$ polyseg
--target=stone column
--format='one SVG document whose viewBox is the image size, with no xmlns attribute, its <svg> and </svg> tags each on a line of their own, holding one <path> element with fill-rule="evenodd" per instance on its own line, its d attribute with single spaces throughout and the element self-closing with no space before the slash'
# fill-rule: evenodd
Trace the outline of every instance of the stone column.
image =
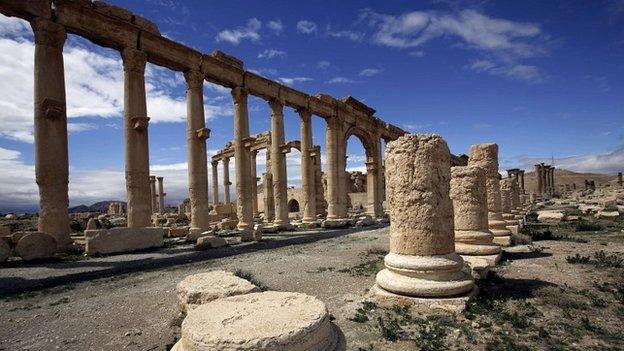
<svg viewBox="0 0 624 351">
<path fill-rule="evenodd" d="M 154 176 L 150 176 L 150 185 L 152 210 L 152 214 L 157 212 L 158 207 L 158 199 L 156 191 L 156 177 Z"/>
<path fill-rule="evenodd" d="M 34 120 L 35 164 L 36 182 L 38 186 L 40 195 L 39 204 L 38 230 L 51 235 L 55 238 L 57 246 L 56 250 L 60 252 L 65 251 L 70 248 L 72 241 L 69 234 L 70 230 L 68 210 L 69 203 L 68 196 L 68 181 L 69 173 L 66 108 L 63 51 L 66 34 L 64 27 L 48 20 L 36 18 L 31 23 L 35 38 L 34 71 Z"/>
<path fill-rule="evenodd" d="M 326 129 L 326 149 L 327 165 L 326 169 L 327 177 L 327 194 L 328 210 L 327 219 L 340 219 L 339 206 L 339 169 L 339 159 L 338 134 L 338 122 L 337 117 L 334 117 L 326 120 L 327 124 Z"/>
<path fill-rule="evenodd" d="M 303 203 L 303 214 L 302 223 L 311 223 L 316 221 L 316 212 L 317 206 L 316 201 L 316 189 L 314 161 L 311 155 L 313 147 L 311 112 L 307 109 L 298 110 L 301 119 L 300 128 L 301 154 L 301 173 L 302 181 Z"/>
<path fill-rule="evenodd" d="M 321 155 L 320 146 L 316 145 L 318 146 L 314 146 L 313 151 L 311 155 L 313 163 L 314 173 L 314 180 L 316 195 L 315 194 L 316 202 L 316 215 L 326 215 L 327 211 L 327 207 L 326 196 L 323 184 L 323 174 L 321 164 Z"/>
<path fill-rule="evenodd" d="M 190 230 L 201 233 L 211 228 L 208 216 L 208 192 L 206 140 L 209 136 L 210 131 L 205 126 L 204 104 L 203 91 L 204 76 L 201 72 L 195 71 L 187 71 L 184 75 L 187 85 L 187 90 L 186 94 L 187 98 L 187 150 L 189 193 L 191 212 L 191 217 Z"/>
<path fill-rule="evenodd" d="M 287 192 L 287 179 L 285 155 L 281 150 L 285 143 L 283 115 L 283 104 L 278 100 L 274 99 L 269 102 L 271 110 L 271 141 L 270 150 L 272 163 L 271 170 L 273 177 L 273 182 L 275 201 L 275 217 L 274 224 L 280 227 L 288 227 L 289 223 L 287 201 L 288 203 Z"/>
<path fill-rule="evenodd" d="M 346 166 L 348 157 L 346 154 L 346 141 L 342 132 L 338 133 L 338 146 L 339 154 L 338 158 L 339 162 L 338 166 L 339 180 L 338 188 L 339 190 L 339 214 L 340 218 L 348 218 L 348 189 L 349 175 L 346 171 Z"/>
<path fill-rule="evenodd" d="M 542 194 L 543 192 L 543 184 L 542 169 L 540 164 L 536 164 L 535 166 L 534 164 L 537 184 L 537 194 Z"/>
<path fill-rule="evenodd" d="M 553 195 L 555 192 L 556 187 L 555 183 L 555 179 L 554 174 L 555 176 L 555 170 L 554 166 L 551 166 L 550 171 L 550 182 Z"/>
<path fill-rule="evenodd" d="M 251 199 L 250 154 L 246 144 L 249 140 L 249 123 L 248 118 L 247 91 L 241 87 L 236 87 L 232 89 L 232 93 L 234 104 L 234 130 L 235 134 L 234 143 L 236 177 L 238 229 L 241 233 L 241 239 L 244 241 L 249 241 L 253 239 L 252 233 L 253 229 L 253 213 Z"/>
<path fill-rule="evenodd" d="M 500 246 L 493 244 L 493 235 L 488 228 L 488 217 L 487 202 L 486 179 L 484 170 L 476 167 L 462 166 L 451 167 L 450 196 L 453 202 L 455 234 L 455 248 L 458 253 L 475 268 L 480 265 L 477 259 L 484 259 L 488 266 L 494 266 L 501 256 Z"/>
<path fill-rule="evenodd" d="M 513 180 L 509 178 L 505 178 L 499 182 L 500 186 L 501 202 L 501 209 L 503 220 L 509 225 L 514 225 L 518 224 L 518 220 L 514 220 L 514 216 L 513 212 L 514 208 L 512 203 L 513 189 Z"/>
<path fill-rule="evenodd" d="M 374 146 L 372 152 L 372 156 L 369 161 L 366 162 L 367 175 L 366 179 L 367 185 L 367 200 L 368 204 L 367 213 L 374 218 L 382 217 L 383 213 L 381 197 L 381 146 L 378 138 L 374 142 Z"/>
<path fill-rule="evenodd" d="M 219 194 L 218 173 L 218 160 L 214 160 L 211 162 L 212 168 L 212 182 L 213 202 L 213 206 L 217 206 L 219 202 Z"/>
<path fill-rule="evenodd" d="M 229 165 L 230 159 L 228 158 L 224 158 L 223 161 L 223 174 L 224 196 L 224 200 L 225 204 L 230 205 L 231 203 L 230 185 L 233 184 L 230 182 L 229 175 Z"/>
<path fill-rule="evenodd" d="M 163 177 L 157 177 L 158 183 L 158 188 L 159 208 L 159 212 L 160 214 L 164 214 L 165 208 L 165 199 L 166 193 L 164 193 L 163 181 Z"/>
<path fill-rule="evenodd" d="M 548 166 L 542 164 L 542 172 L 541 170 L 543 188 L 542 191 L 544 193 L 548 193 L 549 191 L 550 186 L 549 183 L 548 170 Z"/>
<path fill-rule="evenodd" d="M 252 203 L 252 210 L 254 218 L 259 217 L 258 204 L 257 197 L 258 199 L 258 185 L 257 168 L 256 159 L 258 151 L 254 150 L 250 152 L 251 162 L 251 177 L 252 183 L 251 181 Z"/>
<path fill-rule="evenodd" d="M 268 171 L 263 174 L 264 178 L 264 216 L 266 222 L 273 222 L 275 218 L 275 211 L 274 200 L 273 187 L 272 174 Z"/>
<path fill-rule="evenodd" d="M 506 223 L 503 219 L 501 209 L 500 181 L 498 171 L 498 145 L 494 143 L 472 145 L 470 149 L 469 166 L 480 167 L 484 169 L 486 177 L 489 229 L 494 234 L 494 238 L 493 242 L 502 246 L 507 246 L 511 245 L 511 233 L 506 227 Z"/>
<path fill-rule="evenodd" d="M 525 171 L 523 170 L 521 170 L 519 174 L 520 178 L 520 183 L 519 183 L 522 194 L 525 194 L 525 186 L 524 177 Z"/>
<path fill-rule="evenodd" d="M 617 184 L 621 187 L 623 185 L 623 181 L 622 172 L 618 172 L 617 177 Z"/>
<path fill-rule="evenodd" d="M 387 199 L 390 218 L 390 252 L 384 259 L 385 268 L 376 275 L 376 284 L 372 290 L 378 300 L 387 304 L 419 304 L 431 307 L 445 308 L 439 305 L 453 302 L 466 304 L 468 294 L 473 295 L 475 287 L 472 278 L 462 271 L 464 261 L 455 251 L 453 217 L 453 205 L 449 196 L 450 178 L 450 154 L 447 144 L 439 135 L 404 135 L 387 145 L 386 154 L 386 163 Z M 444 302 L 435 298 L 446 298 Z"/>
</svg>

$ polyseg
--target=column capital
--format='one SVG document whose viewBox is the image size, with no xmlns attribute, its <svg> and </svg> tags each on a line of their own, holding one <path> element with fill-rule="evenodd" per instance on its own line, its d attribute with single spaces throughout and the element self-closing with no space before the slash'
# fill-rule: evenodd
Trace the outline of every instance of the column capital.
<svg viewBox="0 0 624 351">
<path fill-rule="evenodd" d="M 247 89 L 246 89 L 242 87 L 239 86 L 232 88 L 231 91 L 232 96 L 235 103 L 239 103 L 244 100 L 247 99 L 248 93 Z"/>
<path fill-rule="evenodd" d="M 310 119 L 312 115 L 310 108 L 305 107 L 296 110 L 303 122 L 309 122 Z"/>
<path fill-rule="evenodd" d="M 159 182 L 163 181 L 164 177 L 160 176 L 162 177 L 155 177 L 157 178 Z"/>
<path fill-rule="evenodd" d="M 226 157 L 222 159 L 223 163 L 225 164 L 229 164 L 230 158 L 228 157 Z"/>
<path fill-rule="evenodd" d="M 281 100 L 277 98 L 274 98 L 270 100 L 269 99 L 268 103 L 271 109 L 273 114 L 283 114 L 283 112 L 284 102 Z"/>
<path fill-rule="evenodd" d="M 217 160 L 213 160 L 212 162 L 211 160 L 211 165 L 214 167 L 218 167 L 218 165 L 219 161 Z"/>
<path fill-rule="evenodd" d="M 121 54 L 123 61 L 124 71 L 129 71 L 143 73 L 144 75 L 147 59 L 147 54 L 139 50 L 132 48 L 124 48 Z"/>
<path fill-rule="evenodd" d="M 44 45 L 60 49 L 62 49 L 63 46 L 67 37 L 66 31 L 64 26 L 43 18 L 35 18 L 30 23 L 34 33 L 35 43 L 39 45 Z"/>
<path fill-rule="evenodd" d="M 150 181 L 155 182 L 156 181 L 156 177 L 154 176 L 150 176 Z"/>
<path fill-rule="evenodd" d="M 188 89 L 199 89 L 203 88 L 204 78 L 204 74 L 196 70 L 190 70 L 183 73 L 187 84 Z"/>
</svg>

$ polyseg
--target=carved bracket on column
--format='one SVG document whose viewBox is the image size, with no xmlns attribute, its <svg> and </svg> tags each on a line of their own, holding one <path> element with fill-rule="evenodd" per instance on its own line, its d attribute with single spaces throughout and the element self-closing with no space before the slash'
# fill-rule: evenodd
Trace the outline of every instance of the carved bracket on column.
<svg viewBox="0 0 624 351">
<path fill-rule="evenodd" d="M 201 129 L 197 129 L 196 132 L 198 139 L 203 140 L 209 139 L 211 130 L 207 128 L 199 128 Z"/>
<path fill-rule="evenodd" d="M 62 118 L 65 114 L 65 105 L 60 101 L 48 98 L 45 98 L 41 105 L 41 109 L 45 118 L 52 119 L 57 119 Z"/>
<path fill-rule="evenodd" d="M 373 172 L 377 170 L 376 162 L 372 161 L 369 161 L 365 163 L 367 171 L 369 172 Z"/>
<path fill-rule="evenodd" d="M 253 137 L 245 137 L 247 138 L 243 138 L 243 140 L 242 140 L 245 147 L 246 148 L 251 148 L 255 140 L 255 138 Z"/>
<path fill-rule="evenodd" d="M 285 144 L 280 146 L 281 153 L 286 154 L 290 153 L 291 151 L 291 146 L 287 144 Z"/>
<path fill-rule="evenodd" d="M 148 126 L 148 123 L 150 119 L 149 117 L 133 117 L 132 119 L 131 117 L 131 122 L 132 128 L 136 131 L 137 131 L 141 132 L 146 130 Z"/>
</svg>

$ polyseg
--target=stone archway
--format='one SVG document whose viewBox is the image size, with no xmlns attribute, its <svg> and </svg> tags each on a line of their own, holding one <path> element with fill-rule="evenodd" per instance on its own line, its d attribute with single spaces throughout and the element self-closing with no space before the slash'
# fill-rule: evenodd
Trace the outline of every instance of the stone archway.
<svg viewBox="0 0 624 351">
<path fill-rule="evenodd" d="M 288 201 L 288 212 L 291 213 L 295 213 L 300 212 L 300 208 L 299 203 L 296 199 L 292 199 Z"/>
</svg>

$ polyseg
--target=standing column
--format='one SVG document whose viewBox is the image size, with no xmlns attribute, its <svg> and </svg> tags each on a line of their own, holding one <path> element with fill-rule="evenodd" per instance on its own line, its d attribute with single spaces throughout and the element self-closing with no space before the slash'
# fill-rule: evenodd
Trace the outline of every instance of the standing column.
<svg viewBox="0 0 624 351">
<path fill-rule="evenodd" d="M 228 158 L 224 158 L 223 161 L 223 174 L 224 196 L 224 200 L 227 205 L 231 204 L 230 189 L 231 181 L 230 183 L 229 174 L 229 163 L 230 159 Z"/>
<path fill-rule="evenodd" d="M 146 99 L 144 75 L 146 62 L 146 54 L 133 48 L 125 48 L 122 53 L 124 68 L 124 115 L 125 125 L 124 129 L 125 147 L 125 174 L 126 182 L 128 227 L 137 228 L 149 226 L 151 221 L 150 209 L 149 168 L 148 119 L 146 108 Z"/>
<path fill-rule="evenodd" d="M 249 138 L 249 123 L 248 118 L 247 91 L 240 87 L 232 88 L 232 94 L 234 102 L 234 127 L 235 137 L 234 141 L 235 155 L 236 188 L 237 192 L 237 208 L 238 222 L 237 229 L 246 233 L 241 233 L 241 237 L 243 241 L 251 241 L 252 237 L 249 232 L 253 230 L 253 213 L 251 200 L 250 167 L 250 156 L 249 151 L 246 146 Z"/>
<path fill-rule="evenodd" d="M 71 246 L 72 241 L 69 234 L 70 230 L 68 210 L 69 203 L 68 196 L 68 181 L 69 173 L 66 104 L 63 53 L 63 46 L 66 39 L 66 33 L 64 27 L 48 20 L 36 18 L 31 23 L 35 38 L 34 71 L 34 120 L 35 164 L 36 182 L 39 189 L 40 201 L 38 224 L 38 230 L 51 235 L 56 239 L 57 251 L 65 251 Z"/>
<path fill-rule="evenodd" d="M 252 200 L 252 207 L 253 217 L 256 218 L 259 216 L 258 205 L 258 187 L 257 166 L 256 161 L 258 150 L 254 150 L 250 152 L 251 160 L 251 172 L 252 180 L 251 184 Z"/>
<path fill-rule="evenodd" d="M 150 176 L 150 185 L 151 195 L 152 215 L 154 212 L 155 214 L 158 207 L 156 189 L 156 177 L 154 176 Z"/>
<path fill-rule="evenodd" d="M 502 246 L 507 246 L 511 245 L 511 233 L 506 227 L 506 223 L 503 219 L 501 207 L 501 200 L 500 183 L 498 171 L 499 166 L 498 161 L 498 145 L 494 143 L 472 145 L 470 149 L 469 166 L 480 167 L 484 169 L 486 177 L 487 200 L 489 228 L 494 236 L 493 242 Z"/>
<path fill-rule="evenodd" d="M 373 148 L 372 153 L 373 155 L 370 161 L 366 163 L 367 172 L 367 176 L 366 180 L 367 184 L 367 200 L 368 204 L 367 213 L 374 218 L 381 217 L 383 214 L 381 200 L 381 148 L 380 141 L 378 138 L 373 141 Z"/>
<path fill-rule="evenodd" d="M 521 170 L 519 174 L 520 178 L 520 184 L 521 193 L 524 194 L 525 194 L 525 188 L 524 175 L 525 171 L 523 170 Z"/>
<path fill-rule="evenodd" d="M 327 124 L 326 129 L 326 144 L 327 166 L 326 172 L 327 174 L 327 194 L 328 210 L 327 219 L 336 219 L 340 218 L 339 207 L 339 191 L 338 187 L 340 182 L 339 175 L 339 159 L 338 140 L 338 121 L 336 117 L 326 119 Z"/>
<path fill-rule="evenodd" d="M 158 187 L 159 195 L 158 193 L 159 201 L 159 212 L 160 214 L 164 214 L 165 206 L 165 197 L 166 193 L 164 193 L 163 181 L 163 177 L 157 177 L 158 183 Z"/>
<path fill-rule="evenodd" d="M 315 222 L 316 218 L 316 189 L 314 163 L 311 154 L 313 147 L 311 112 L 307 109 L 299 109 L 299 114 L 301 119 L 300 128 L 301 150 L 301 171 L 302 179 L 303 201 L 303 217 L 302 222 L 307 223 Z"/>
<path fill-rule="evenodd" d="M 346 154 L 346 141 L 342 132 L 338 133 L 338 146 L 339 154 L 338 158 L 339 162 L 338 168 L 339 178 L 339 183 L 338 187 L 339 191 L 339 214 L 340 218 L 347 218 L 348 202 L 348 187 L 350 180 L 348 175 L 346 171 L 346 166 L 348 157 Z"/>
<path fill-rule="evenodd" d="M 211 162 L 212 168 L 212 180 L 213 202 L 213 206 L 217 206 L 219 202 L 219 194 L 218 173 L 218 160 L 214 160 Z"/>
<path fill-rule="evenodd" d="M 555 175 L 555 170 L 554 166 L 551 166 L 550 171 L 550 178 L 551 190 L 554 195 L 555 191 L 555 183 L 554 178 L 555 180 L 554 173 Z"/>
<path fill-rule="evenodd" d="M 540 164 L 536 164 L 535 166 L 534 164 L 537 184 L 537 194 L 542 194 L 543 190 L 543 179 L 541 173 L 541 166 Z"/>
<path fill-rule="evenodd" d="M 207 168 L 206 140 L 209 136 L 209 131 L 205 126 L 203 88 L 204 76 L 201 72 L 195 71 L 188 71 L 184 74 L 187 85 L 187 149 L 189 192 L 191 218 L 190 229 L 202 232 L 210 229 L 210 224 L 208 216 L 208 191 Z"/>
<path fill-rule="evenodd" d="M 287 201 L 288 203 L 287 192 L 287 178 L 285 156 L 281 149 L 285 143 L 283 115 L 283 105 L 278 99 L 274 99 L 269 102 L 271 110 L 271 141 L 270 150 L 272 163 L 271 171 L 273 176 L 273 180 L 275 203 L 275 217 L 274 224 L 280 227 L 288 227 L 289 223 Z"/>
<path fill-rule="evenodd" d="M 450 178 L 450 152 L 446 143 L 439 135 L 405 135 L 388 144 L 386 154 L 388 206 L 391 220 L 390 225 L 390 253 L 384 257 L 385 268 L 376 275 L 376 284 L 371 291 L 378 297 L 382 306 L 387 305 L 411 303 L 427 306 L 436 304 L 413 297 L 430 298 L 451 298 L 473 293 L 474 282 L 469 275 L 462 271 L 464 260 L 455 252 L 453 214 L 453 205 L 449 196 Z M 455 301 L 459 303 L 468 303 L 466 298 Z"/>
</svg>

